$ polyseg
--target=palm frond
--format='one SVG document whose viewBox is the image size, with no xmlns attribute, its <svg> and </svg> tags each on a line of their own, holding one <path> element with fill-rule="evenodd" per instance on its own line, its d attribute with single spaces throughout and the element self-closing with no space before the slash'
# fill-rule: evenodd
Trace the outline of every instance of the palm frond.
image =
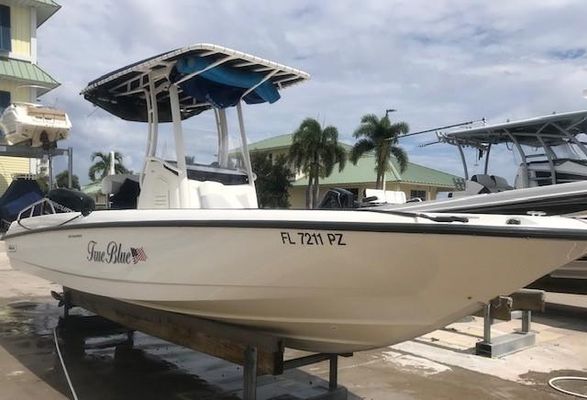
<svg viewBox="0 0 587 400">
<path fill-rule="evenodd" d="M 363 138 L 356 142 L 352 148 L 350 152 L 349 158 L 352 163 L 356 165 L 360 157 L 367 152 L 372 151 L 375 147 L 375 143 L 371 140 L 367 138 Z"/>
<path fill-rule="evenodd" d="M 119 163 L 118 163 L 114 165 L 115 173 L 118 174 L 124 174 L 129 172 L 127 168 L 123 165 Z"/>
<path fill-rule="evenodd" d="M 100 152 L 93 152 L 91 155 L 91 161 L 93 161 L 97 158 L 99 158 L 104 161 L 107 161 L 105 160 L 109 159 L 109 154 L 107 154 Z"/>
<path fill-rule="evenodd" d="M 390 130 L 397 136 L 403 135 L 408 133 L 409 131 L 409 125 L 405 122 L 397 122 L 399 123 L 395 123 L 390 126 Z"/>
<path fill-rule="evenodd" d="M 374 114 L 365 114 L 367 115 L 363 115 L 361 119 L 361 124 L 378 125 L 380 124 L 380 119 Z"/>
<path fill-rule="evenodd" d="M 105 170 L 106 166 L 104 162 L 100 161 L 98 161 L 98 162 L 92 165 L 89 169 L 88 174 L 91 181 L 95 181 L 97 180 L 96 175 L 98 174 L 102 175 L 102 172 Z"/>
<path fill-rule="evenodd" d="M 322 136 L 323 142 L 337 142 L 338 140 L 338 131 L 336 127 L 331 126 L 327 126 L 322 132 Z"/>
<path fill-rule="evenodd" d="M 339 172 L 340 172 L 345 168 L 347 159 L 347 154 L 346 150 L 343 146 L 339 145 L 337 145 L 334 150 L 335 152 L 335 157 L 337 162 L 339 166 Z"/>
<path fill-rule="evenodd" d="M 400 168 L 400 173 L 402 173 L 407 169 L 408 163 L 408 156 L 406 152 L 401 147 L 395 146 L 391 146 L 390 149 L 390 153 L 394 156 L 397 161 Z"/>
</svg>

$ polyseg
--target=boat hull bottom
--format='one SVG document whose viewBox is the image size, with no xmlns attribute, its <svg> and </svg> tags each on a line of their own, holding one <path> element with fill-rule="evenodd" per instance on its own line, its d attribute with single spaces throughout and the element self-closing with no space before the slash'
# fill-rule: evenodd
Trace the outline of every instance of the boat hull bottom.
<svg viewBox="0 0 587 400">
<path fill-rule="evenodd" d="M 283 338 L 286 347 L 305 351 L 331 353 L 347 353 L 384 347 L 408 340 L 447 325 L 461 318 L 474 313 L 481 308 L 481 303 L 473 303 L 453 314 L 437 321 L 419 321 L 417 315 L 404 321 L 383 320 L 379 321 L 313 319 L 290 317 L 277 318 L 268 316 L 253 316 L 247 317 L 218 313 L 218 304 L 205 304 L 211 302 L 150 302 L 121 300 L 129 303 L 149 308 L 209 319 L 253 329 L 257 331 Z M 260 310 L 268 300 L 249 301 L 222 302 L 222 309 L 231 310 L 236 308 Z M 277 307 L 286 309 L 305 308 L 304 300 L 299 299 L 279 300 Z"/>
</svg>

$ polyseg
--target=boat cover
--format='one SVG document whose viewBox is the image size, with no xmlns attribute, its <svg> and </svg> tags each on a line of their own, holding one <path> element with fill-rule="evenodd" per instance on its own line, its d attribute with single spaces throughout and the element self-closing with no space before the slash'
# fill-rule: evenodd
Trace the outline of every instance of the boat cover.
<svg viewBox="0 0 587 400">
<path fill-rule="evenodd" d="M 25 179 L 17 179 L 12 181 L 8 188 L 0 198 L 0 219 L 4 221 L 11 222 L 15 220 L 20 212 L 35 202 L 43 198 L 43 193 L 37 182 L 35 180 Z"/>
<path fill-rule="evenodd" d="M 157 93 L 157 101 L 159 122 L 171 122 L 171 110 L 167 88 L 173 82 L 179 86 L 180 110 L 182 119 L 186 119 L 213 107 L 220 108 L 235 106 L 241 99 L 249 104 L 273 103 L 280 99 L 279 90 L 308 79 L 310 74 L 271 61 L 219 46 L 208 44 L 198 44 L 152 57 L 111 72 L 89 83 L 82 93 L 87 100 L 121 118 L 133 121 L 148 122 L 146 90 L 150 90 L 150 82 Z"/>
</svg>

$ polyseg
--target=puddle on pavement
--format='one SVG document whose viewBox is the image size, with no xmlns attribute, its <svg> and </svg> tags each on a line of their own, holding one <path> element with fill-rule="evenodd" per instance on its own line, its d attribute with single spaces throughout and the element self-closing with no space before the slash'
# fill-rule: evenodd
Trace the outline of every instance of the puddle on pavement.
<svg viewBox="0 0 587 400">
<path fill-rule="evenodd" d="M 105 334 L 101 336 L 82 339 L 73 334 L 60 332 L 60 345 L 70 377 L 80 399 L 159 399 L 163 398 L 188 400 L 195 399 L 238 399 L 242 384 L 242 367 L 139 333 L 134 334 L 134 345 L 129 346 L 126 334 Z M 69 398 L 70 394 L 54 345 L 53 330 L 58 323 L 63 311 L 51 300 L 37 302 L 23 301 L 0 306 L 0 345 L 28 369 L 45 382 Z M 258 381 L 270 398 L 277 398 L 281 400 L 301 398 L 287 393 L 294 390 L 296 384 L 283 377 L 260 377 Z M 326 383 L 311 375 L 302 378 L 306 383 L 310 380 L 321 381 L 321 385 L 314 385 L 315 390 Z M 297 390 L 308 392 L 307 386 Z M 295 376 L 299 376 L 299 371 L 293 371 Z M 84 314 L 82 309 L 75 314 Z"/>
</svg>

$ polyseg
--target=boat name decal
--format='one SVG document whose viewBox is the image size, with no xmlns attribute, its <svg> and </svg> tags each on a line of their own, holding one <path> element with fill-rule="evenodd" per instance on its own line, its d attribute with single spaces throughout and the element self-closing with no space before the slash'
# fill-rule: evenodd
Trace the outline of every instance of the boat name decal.
<svg viewBox="0 0 587 400">
<path fill-rule="evenodd" d="M 321 232 L 285 232 L 280 232 L 281 240 L 283 245 L 317 246 L 346 246 L 347 244 L 345 241 L 344 234 L 340 233 L 333 233 L 331 232 L 322 234 Z"/>
<path fill-rule="evenodd" d="M 100 248 L 97 241 L 89 241 L 87 249 L 87 260 L 93 262 L 111 264 L 136 264 L 140 261 L 147 261 L 147 256 L 142 247 L 123 249 L 122 244 L 111 240 L 105 248 Z"/>
</svg>

